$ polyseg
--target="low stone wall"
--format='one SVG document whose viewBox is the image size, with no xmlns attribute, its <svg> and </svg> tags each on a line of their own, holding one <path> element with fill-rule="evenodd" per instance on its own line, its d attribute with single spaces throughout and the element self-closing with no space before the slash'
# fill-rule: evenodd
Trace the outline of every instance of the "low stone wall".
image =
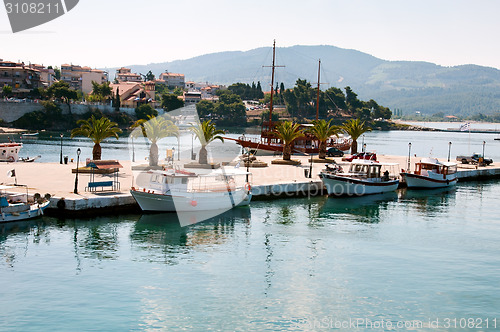
<svg viewBox="0 0 500 332">
<path fill-rule="evenodd" d="M 476 180 L 489 179 L 500 178 L 500 168 L 483 168 L 483 167 L 478 169 L 464 170 L 460 170 L 457 172 L 457 176 L 459 181 L 467 181 Z"/>
<path fill-rule="evenodd" d="M 38 103 L 23 102 L 19 103 L 11 102 L 7 102 L 0 99 L 0 119 L 2 119 L 6 122 L 12 122 L 18 119 L 27 113 L 44 110 L 42 104 Z M 114 108 L 109 105 L 91 105 L 75 104 L 71 104 L 71 112 L 74 114 L 83 114 L 93 109 L 97 109 L 103 112 L 114 112 Z M 120 112 L 126 113 L 130 115 L 135 115 L 135 109 L 131 108 L 120 108 Z M 62 104 L 61 107 L 63 114 L 68 114 L 69 112 L 68 106 L 66 104 Z"/>
</svg>

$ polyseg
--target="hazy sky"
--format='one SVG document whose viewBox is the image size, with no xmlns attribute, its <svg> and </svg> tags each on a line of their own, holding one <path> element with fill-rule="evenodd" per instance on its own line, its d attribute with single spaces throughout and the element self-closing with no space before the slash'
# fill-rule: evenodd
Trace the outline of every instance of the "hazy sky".
<svg viewBox="0 0 500 332">
<path fill-rule="evenodd" d="M 0 59 L 53 65 L 69 63 L 99 67 L 106 67 L 177 60 L 214 52 L 251 49 L 271 45 L 274 38 L 278 47 L 297 45 L 329 45 L 358 50 L 386 60 L 408 60 L 427 61 L 448 66 L 464 64 L 475 64 L 500 68 L 500 45 L 497 34 L 500 30 L 500 0 L 477 0 L 473 1 L 455 0 L 287 0 L 202 0 L 177 1 L 165 0 L 82 0 L 74 9 L 58 19 L 28 31 L 12 34 L 5 8 L 0 8 Z"/>
</svg>

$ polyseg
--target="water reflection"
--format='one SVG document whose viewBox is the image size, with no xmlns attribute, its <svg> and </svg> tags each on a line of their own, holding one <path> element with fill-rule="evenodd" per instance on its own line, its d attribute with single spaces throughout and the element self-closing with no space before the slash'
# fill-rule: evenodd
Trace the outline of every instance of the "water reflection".
<svg viewBox="0 0 500 332">
<path fill-rule="evenodd" d="M 319 217 L 337 218 L 341 216 L 352 218 L 356 221 L 371 223 L 378 223 L 380 220 L 380 214 L 381 210 L 387 210 L 391 202 L 397 201 L 398 197 L 397 192 L 388 192 L 388 193 L 369 195 L 358 197 L 331 197 L 326 199 L 320 211 Z"/>
<path fill-rule="evenodd" d="M 196 248 L 204 248 L 214 246 L 226 242 L 234 233 L 235 224 L 240 223 L 249 223 L 251 215 L 249 206 L 233 209 L 201 222 L 186 227 L 175 213 L 145 214 L 133 225 L 130 231 L 130 237 L 132 248 L 137 249 L 133 251 L 140 256 L 135 259 L 139 260 L 152 261 L 168 264 L 177 264 L 179 260 L 179 255 L 187 254 Z"/>
<path fill-rule="evenodd" d="M 427 214 L 427 215 L 435 213 L 445 213 L 448 211 L 451 204 L 451 200 L 455 200 L 456 186 L 451 188 L 421 189 L 422 190 L 408 189 L 402 189 L 399 194 L 400 198 L 400 202 L 407 209 L 414 209 L 418 212 Z"/>
</svg>

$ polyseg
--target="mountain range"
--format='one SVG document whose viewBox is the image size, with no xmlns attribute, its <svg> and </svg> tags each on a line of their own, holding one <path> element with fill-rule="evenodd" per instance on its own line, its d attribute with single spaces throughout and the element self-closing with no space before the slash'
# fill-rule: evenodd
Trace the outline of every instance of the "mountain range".
<svg viewBox="0 0 500 332">
<path fill-rule="evenodd" d="M 321 59 L 321 90 L 332 86 L 342 88 L 350 86 L 361 100 L 373 99 L 381 105 L 394 109 L 400 109 L 405 114 L 411 114 L 417 111 L 428 114 L 441 113 L 448 115 L 470 115 L 478 113 L 491 114 L 500 111 L 500 69 L 475 65 L 464 65 L 448 67 L 427 62 L 411 61 L 387 61 L 356 50 L 344 49 L 333 46 L 321 45 L 319 46 L 295 46 L 276 49 L 276 65 L 281 66 L 276 68 L 275 82 L 283 82 L 286 88 L 292 88 L 298 78 L 306 79 L 316 86 L 318 71 L 318 59 Z M 145 74 L 150 70 L 157 76 L 166 71 L 185 74 L 186 81 L 205 82 L 228 85 L 238 82 L 249 83 L 260 81 L 264 90 L 270 90 L 272 54 L 271 46 L 244 51 L 232 51 L 208 54 L 184 60 L 178 60 L 169 62 L 127 66 L 134 72 Z M 112 77 L 116 68 L 105 68 L 110 72 Z"/>
</svg>

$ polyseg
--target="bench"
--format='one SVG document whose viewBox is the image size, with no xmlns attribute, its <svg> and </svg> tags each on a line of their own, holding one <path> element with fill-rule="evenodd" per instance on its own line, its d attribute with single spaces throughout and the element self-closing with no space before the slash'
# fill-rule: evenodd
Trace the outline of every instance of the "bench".
<svg viewBox="0 0 500 332">
<path fill-rule="evenodd" d="M 120 188 L 120 183 L 116 181 L 96 181 L 92 182 L 88 182 L 88 186 L 86 188 L 85 186 L 85 191 L 91 191 L 89 192 L 95 191 L 93 192 L 97 191 L 97 188 L 102 188 L 102 191 L 104 191 L 104 187 L 111 187 L 111 190 L 119 190 Z"/>
</svg>

